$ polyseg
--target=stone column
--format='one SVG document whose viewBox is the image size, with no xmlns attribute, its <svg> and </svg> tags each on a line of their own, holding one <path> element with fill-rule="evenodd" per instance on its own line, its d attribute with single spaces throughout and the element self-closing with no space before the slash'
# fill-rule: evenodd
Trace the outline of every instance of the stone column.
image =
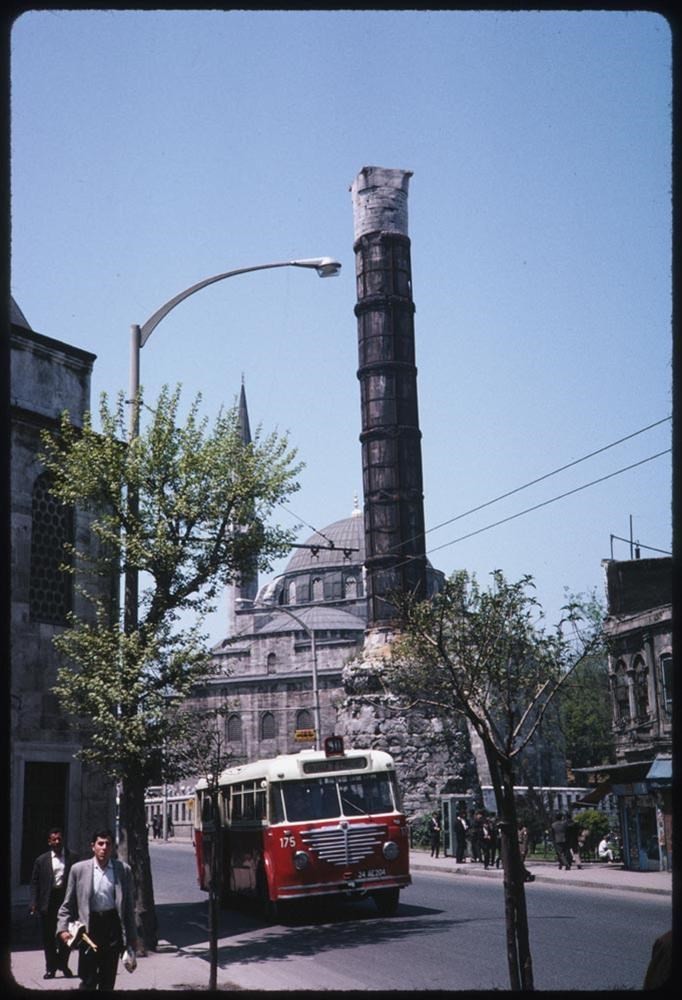
<svg viewBox="0 0 682 1000">
<path fill-rule="evenodd" d="M 419 429 L 410 250 L 407 222 L 408 171 L 364 166 L 351 186 L 354 220 L 354 245 L 357 285 L 357 318 L 362 421 L 361 431 L 368 600 L 368 630 L 389 629 L 396 613 L 389 599 L 392 592 L 410 592 L 425 598 L 426 591 L 421 434 Z"/>
</svg>

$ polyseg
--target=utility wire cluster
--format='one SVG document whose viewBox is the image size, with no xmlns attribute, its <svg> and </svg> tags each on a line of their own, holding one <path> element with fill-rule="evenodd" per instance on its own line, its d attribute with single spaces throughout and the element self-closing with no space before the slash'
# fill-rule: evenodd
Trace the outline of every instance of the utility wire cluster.
<svg viewBox="0 0 682 1000">
<path fill-rule="evenodd" d="M 414 541 L 518 493 L 550 478 L 631 439 L 671 420 L 671 416 L 667 416 L 621 438 L 557 468 L 522 485 L 497 496 L 492 499 L 454 516 L 426 530 L 423 535 L 412 536 L 408 541 Z M 511 521 L 622 474 L 672 452 L 672 448 L 667 448 L 637 462 L 632 463 L 615 471 L 498 520 L 428 550 L 428 554 L 435 552 Z M 306 526 L 328 541 L 329 546 L 294 546 L 314 549 L 335 548 L 334 542 L 326 537 L 322 532 L 303 522 Z M 667 551 L 638 543 L 640 547 L 667 554 L 672 554 Z"/>
</svg>

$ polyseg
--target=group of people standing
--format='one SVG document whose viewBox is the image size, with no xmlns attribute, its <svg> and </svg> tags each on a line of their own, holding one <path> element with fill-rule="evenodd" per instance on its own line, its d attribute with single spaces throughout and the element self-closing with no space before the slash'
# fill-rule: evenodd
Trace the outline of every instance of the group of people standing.
<svg viewBox="0 0 682 1000">
<path fill-rule="evenodd" d="M 79 988 L 85 990 L 114 990 L 119 958 L 128 951 L 130 967 L 134 967 L 137 944 L 133 878 L 130 866 L 113 856 L 115 839 L 108 828 L 95 830 L 91 840 L 92 857 L 81 861 L 64 846 L 62 829 L 55 827 L 49 831 L 47 840 L 48 850 L 37 857 L 33 867 L 30 886 L 30 914 L 40 913 L 46 970 L 43 979 L 54 979 L 58 970 L 68 979 L 74 976 L 68 964 L 72 946 L 78 946 L 78 975 L 81 981 Z"/>
<path fill-rule="evenodd" d="M 465 808 L 460 808 L 456 813 L 453 824 L 454 843 L 453 851 L 457 864 L 463 863 L 468 854 L 472 862 L 482 863 L 485 869 L 494 867 L 499 869 L 501 862 L 501 849 L 498 819 L 482 810 L 475 811 L 468 817 Z M 430 817 L 430 833 L 431 857 L 439 858 L 442 832 L 439 813 L 435 810 Z M 531 881 L 535 878 L 525 869 L 525 861 L 529 845 L 528 829 L 522 823 L 519 827 L 519 842 L 526 881 Z"/>
</svg>

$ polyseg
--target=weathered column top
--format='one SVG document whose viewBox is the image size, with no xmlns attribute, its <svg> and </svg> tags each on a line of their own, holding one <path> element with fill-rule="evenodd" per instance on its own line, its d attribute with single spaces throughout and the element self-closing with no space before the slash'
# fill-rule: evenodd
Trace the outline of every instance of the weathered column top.
<svg viewBox="0 0 682 1000">
<path fill-rule="evenodd" d="M 351 186 L 354 220 L 354 240 L 373 232 L 393 232 L 408 236 L 408 224 L 407 201 L 409 179 L 413 172 L 399 169 L 365 166 L 360 171 Z"/>
</svg>

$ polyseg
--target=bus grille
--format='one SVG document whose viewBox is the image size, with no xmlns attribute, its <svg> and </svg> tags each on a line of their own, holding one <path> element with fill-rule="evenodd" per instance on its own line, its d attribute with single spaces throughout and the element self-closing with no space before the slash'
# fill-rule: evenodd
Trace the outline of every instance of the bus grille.
<svg viewBox="0 0 682 1000">
<path fill-rule="evenodd" d="M 306 831 L 300 835 L 306 847 L 317 854 L 320 859 L 335 865 L 342 866 L 358 863 L 373 853 L 386 837 L 387 829 L 385 825 L 373 824 L 362 824 L 352 825 L 344 823 L 338 825 L 323 827 Z"/>
</svg>

